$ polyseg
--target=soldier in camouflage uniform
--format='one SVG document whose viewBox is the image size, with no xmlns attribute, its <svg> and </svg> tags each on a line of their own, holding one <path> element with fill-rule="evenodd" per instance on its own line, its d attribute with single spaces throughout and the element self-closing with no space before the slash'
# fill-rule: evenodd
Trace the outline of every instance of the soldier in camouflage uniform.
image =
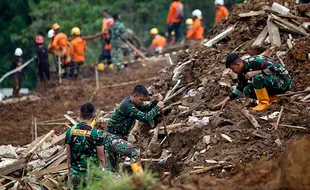
<svg viewBox="0 0 310 190">
<path fill-rule="evenodd" d="M 143 171 L 141 166 L 139 160 L 140 159 L 138 150 L 133 147 L 133 145 L 127 142 L 127 137 L 131 129 L 134 125 L 136 120 L 144 122 L 152 122 L 154 117 L 160 113 L 160 109 L 163 107 L 163 103 L 161 101 L 155 100 L 148 104 L 143 103 L 148 99 L 148 92 L 146 88 L 141 85 L 136 85 L 133 90 L 130 97 L 123 98 L 123 100 L 113 113 L 108 123 L 106 130 L 109 133 L 115 135 L 109 140 L 115 143 L 110 143 L 111 147 L 106 149 L 106 157 L 108 170 L 115 171 L 119 168 L 118 167 L 119 156 L 122 155 L 128 156 L 131 160 L 132 165 L 131 166 L 134 173 L 138 173 Z M 140 170 L 136 171 L 136 167 L 140 168 Z"/>
<path fill-rule="evenodd" d="M 109 30 L 111 38 L 111 43 L 112 49 L 111 47 L 112 64 L 118 68 L 118 69 L 122 69 L 125 67 L 123 59 L 123 54 L 125 53 L 127 54 L 129 58 L 129 62 L 133 62 L 134 56 L 133 52 L 132 51 L 129 47 L 124 41 L 124 35 L 126 31 L 124 26 L 122 22 L 120 22 L 119 17 L 117 14 L 113 14 L 114 24 L 109 27 Z"/>
<path fill-rule="evenodd" d="M 87 172 L 87 161 L 89 160 L 99 167 L 99 166 L 104 170 L 106 167 L 104 152 L 104 145 L 108 147 L 107 141 L 105 140 L 103 132 L 98 130 L 91 127 L 91 123 L 94 117 L 95 110 L 94 106 L 90 103 L 86 103 L 81 106 L 80 111 L 80 116 L 82 121 L 75 126 L 68 129 L 66 133 L 66 141 L 65 139 L 67 154 L 67 160 L 71 182 L 73 186 L 73 189 L 77 189 L 80 183 L 85 183 Z"/>
<path fill-rule="evenodd" d="M 247 97 L 258 99 L 259 103 L 256 107 L 253 108 L 254 111 L 258 111 L 266 109 L 270 103 L 276 103 L 277 99 L 275 95 L 284 93 L 289 90 L 292 82 L 291 78 L 288 72 L 284 66 L 279 63 L 273 61 L 264 57 L 258 56 L 251 57 L 243 60 L 236 54 L 232 53 L 227 56 L 226 67 L 232 69 L 238 76 L 238 85 L 230 95 L 230 96 L 214 107 L 217 108 L 225 106 L 227 102 L 236 99 L 239 95 L 243 94 Z"/>
</svg>

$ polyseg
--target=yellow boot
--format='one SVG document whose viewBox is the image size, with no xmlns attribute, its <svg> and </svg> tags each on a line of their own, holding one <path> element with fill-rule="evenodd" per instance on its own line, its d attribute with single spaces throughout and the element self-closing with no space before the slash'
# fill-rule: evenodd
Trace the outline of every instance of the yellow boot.
<svg viewBox="0 0 310 190">
<path fill-rule="evenodd" d="M 269 96 L 269 103 L 277 103 L 278 102 L 278 98 L 275 96 Z"/>
<path fill-rule="evenodd" d="M 269 107 L 269 96 L 267 91 L 266 88 L 262 88 L 264 89 L 254 89 L 259 103 L 256 107 L 252 108 L 252 110 L 257 111 L 265 110 L 265 109 Z"/>
<path fill-rule="evenodd" d="M 131 168 L 135 176 L 136 175 L 142 173 L 143 173 L 143 169 L 141 163 L 142 162 L 136 162 L 131 164 Z"/>
<path fill-rule="evenodd" d="M 115 65 L 111 64 L 108 66 L 110 70 L 114 70 L 114 66 Z"/>
<path fill-rule="evenodd" d="M 99 71 L 103 71 L 105 68 L 105 67 L 104 63 L 99 63 L 97 64 L 97 68 Z"/>
</svg>

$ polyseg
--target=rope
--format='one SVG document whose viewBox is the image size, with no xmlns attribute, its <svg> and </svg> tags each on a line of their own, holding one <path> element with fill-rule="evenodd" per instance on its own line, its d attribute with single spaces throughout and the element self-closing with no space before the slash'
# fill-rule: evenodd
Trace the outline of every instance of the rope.
<svg viewBox="0 0 310 190">
<path fill-rule="evenodd" d="M 21 66 L 14 69 L 10 71 L 3 75 L 0 79 L 0 83 L 6 78 L 12 74 L 13 74 L 20 71 L 34 60 L 34 58 L 32 58 L 30 59 Z"/>
</svg>

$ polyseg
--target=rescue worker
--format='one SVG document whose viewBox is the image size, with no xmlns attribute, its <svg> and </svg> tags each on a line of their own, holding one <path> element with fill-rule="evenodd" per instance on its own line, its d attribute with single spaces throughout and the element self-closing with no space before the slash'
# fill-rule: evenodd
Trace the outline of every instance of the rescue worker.
<svg viewBox="0 0 310 190">
<path fill-rule="evenodd" d="M 18 97 L 19 96 L 19 92 L 21 88 L 22 82 L 22 77 L 25 76 L 23 71 L 21 70 L 15 73 L 14 72 L 13 79 L 14 83 L 13 90 L 13 95 L 14 97 Z M 21 48 L 16 48 L 14 54 L 15 55 L 13 59 L 12 60 L 11 66 L 11 70 L 13 70 L 17 68 L 17 67 L 21 67 L 22 65 L 23 60 L 22 57 L 23 52 Z"/>
<path fill-rule="evenodd" d="M 168 13 L 167 20 L 168 28 L 167 33 L 168 31 L 168 38 L 167 40 L 169 44 L 171 44 L 172 38 L 171 34 L 173 30 L 175 33 L 175 42 L 179 42 L 180 38 L 180 31 L 181 23 L 183 19 L 184 14 L 183 9 L 183 4 L 178 0 L 173 0 L 173 1 L 170 6 Z"/>
<path fill-rule="evenodd" d="M 199 10 L 197 9 L 192 12 L 193 20 L 193 24 L 189 30 L 187 31 L 186 38 L 189 44 L 196 44 L 201 42 L 204 38 L 204 27 L 203 27 L 201 22 L 202 16 L 202 12 Z"/>
<path fill-rule="evenodd" d="M 104 70 L 105 64 L 103 63 L 106 59 L 108 67 L 113 70 L 113 66 L 111 63 L 111 47 L 109 31 L 109 25 L 110 27 L 113 23 L 114 25 L 114 20 L 110 14 L 108 9 L 104 9 L 103 12 L 102 31 L 102 52 L 99 58 L 97 68 L 98 66 L 98 70 Z"/>
<path fill-rule="evenodd" d="M 153 121 L 153 118 L 160 113 L 160 109 L 164 107 L 163 102 L 159 101 L 160 97 L 158 95 L 157 100 L 152 101 L 150 104 L 144 104 L 145 101 L 147 101 L 149 95 L 147 90 L 143 85 L 138 85 L 134 87 L 134 88 L 130 96 L 123 99 L 120 104 L 113 113 L 108 122 L 106 130 L 109 133 L 114 135 L 112 142 L 116 142 L 113 149 L 108 147 L 106 150 L 107 166 L 110 171 L 115 171 L 118 169 L 118 165 L 119 157 L 124 155 L 130 158 L 132 163 L 131 167 L 134 173 L 139 173 L 143 171 L 140 161 L 139 151 L 131 144 L 126 141 L 129 133 L 131 129 L 134 125 L 136 120 L 144 122 L 148 122 Z"/>
<path fill-rule="evenodd" d="M 158 30 L 157 28 L 153 28 L 150 30 L 150 34 L 151 34 L 153 39 L 152 42 L 151 46 L 150 47 L 151 50 L 158 54 L 162 53 L 163 49 L 167 44 L 167 42 L 166 38 L 160 35 Z"/>
<path fill-rule="evenodd" d="M 69 59 L 70 52 L 69 47 L 67 35 L 61 32 L 60 31 L 60 27 L 58 23 L 54 23 L 52 26 L 52 30 L 49 31 L 48 36 L 51 40 L 49 45 L 48 48 L 49 51 L 56 56 L 56 62 L 55 67 L 56 65 L 56 70 L 58 71 L 59 63 L 59 61 L 61 66 L 64 70 L 64 72 L 63 77 L 66 78 L 67 76 L 67 70 Z"/>
<path fill-rule="evenodd" d="M 109 27 L 110 34 L 111 38 L 111 43 L 112 47 L 111 50 L 112 62 L 113 66 L 115 66 L 120 70 L 125 68 L 123 57 L 124 52 L 127 52 L 125 53 L 129 54 L 129 62 L 134 62 L 134 55 L 132 51 L 126 43 L 125 43 L 123 35 L 125 32 L 125 28 L 123 24 L 119 19 L 119 18 L 118 14 L 114 14 L 113 17 L 114 20 L 114 24 Z"/>
<path fill-rule="evenodd" d="M 70 72 L 70 76 L 73 77 L 79 77 L 77 76 L 83 77 L 83 71 L 82 66 L 84 65 L 85 57 L 86 46 L 86 42 L 85 40 L 81 38 L 81 33 L 80 28 L 76 27 L 74 27 L 73 29 L 72 27 L 71 33 L 73 36 L 73 38 L 71 42 L 71 48 L 70 46 L 71 53 L 70 58 L 71 56 Z"/>
<path fill-rule="evenodd" d="M 230 96 L 214 107 L 213 109 L 222 108 L 230 101 L 235 99 L 243 93 L 247 97 L 257 99 L 259 103 L 256 107 L 253 108 L 254 111 L 259 111 L 268 108 L 270 103 L 275 103 L 278 101 L 275 95 L 284 93 L 289 90 L 292 82 L 291 78 L 288 72 L 283 65 L 266 58 L 258 56 L 247 58 L 243 60 L 236 53 L 232 53 L 227 56 L 226 63 L 226 67 L 232 69 L 232 71 L 238 75 L 238 85 L 230 95 Z"/>
<path fill-rule="evenodd" d="M 91 123 L 95 116 L 95 108 L 93 104 L 89 103 L 86 103 L 80 106 L 80 121 L 77 125 L 70 128 L 66 131 L 66 137 L 65 141 L 66 145 L 67 157 L 68 171 L 72 185 L 73 185 L 73 189 L 77 189 L 82 182 L 85 186 L 85 182 L 87 174 L 87 163 L 89 159 L 92 162 L 97 166 L 103 170 L 105 170 L 106 166 L 104 151 L 104 146 L 106 142 L 104 136 L 103 132 L 96 129 L 91 126 Z"/>
<path fill-rule="evenodd" d="M 224 19 L 228 17 L 229 13 L 227 9 L 224 5 L 224 0 L 215 0 L 216 12 L 215 23 L 221 22 Z"/>
<path fill-rule="evenodd" d="M 48 57 L 48 50 L 46 46 L 44 44 L 44 38 L 41 36 L 37 36 L 35 40 L 37 46 L 36 55 L 37 56 L 35 56 L 38 68 L 39 75 L 40 81 L 40 88 L 41 90 L 43 86 L 45 90 L 47 87 L 47 82 L 50 81 L 50 65 Z"/>
</svg>

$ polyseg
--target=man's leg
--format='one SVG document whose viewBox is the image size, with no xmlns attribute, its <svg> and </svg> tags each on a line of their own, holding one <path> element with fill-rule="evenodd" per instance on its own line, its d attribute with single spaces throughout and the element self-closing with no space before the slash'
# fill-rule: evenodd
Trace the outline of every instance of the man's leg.
<svg viewBox="0 0 310 190">
<path fill-rule="evenodd" d="M 180 32 L 181 22 L 177 22 L 179 23 L 174 23 L 175 38 L 175 42 L 179 42 L 180 36 Z"/>
<path fill-rule="evenodd" d="M 248 85 L 244 88 L 243 93 L 246 97 L 254 99 L 257 99 L 254 88 L 255 87 L 251 84 Z"/>
<path fill-rule="evenodd" d="M 172 34 L 171 34 L 173 30 L 173 25 L 168 25 L 168 27 L 167 31 L 168 35 L 167 40 L 168 44 L 171 44 L 172 38 Z"/>
<path fill-rule="evenodd" d="M 136 163 L 140 161 L 140 154 L 138 150 L 130 143 L 124 140 L 120 137 L 116 135 L 110 134 L 108 134 L 107 137 L 108 142 L 110 146 L 110 150 L 118 153 L 118 155 L 125 156 L 131 158 L 131 163 Z M 107 156 L 107 161 L 108 159 L 108 158 L 112 160 L 106 162 L 110 162 L 114 159 L 117 159 L 111 154 L 107 154 L 112 156 Z M 113 170 L 115 168 L 112 168 L 112 172 Z"/>
</svg>

